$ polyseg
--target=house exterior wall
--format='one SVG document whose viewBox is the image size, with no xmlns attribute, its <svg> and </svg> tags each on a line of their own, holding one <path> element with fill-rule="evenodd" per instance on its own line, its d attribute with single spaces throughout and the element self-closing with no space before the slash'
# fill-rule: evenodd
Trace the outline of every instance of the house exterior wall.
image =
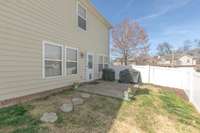
<svg viewBox="0 0 200 133">
<path fill-rule="evenodd" d="M 95 53 L 95 75 L 97 75 L 97 55 L 101 54 L 109 57 L 109 31 L 107 26 L 91 11 L 87 9 L 87 31 L 80 30 L 77 26 L 77 0 L 5 0 L 1 0 L 0 3 L 0 71 L 0 101 L 7 99 L 45 91 L 70 85 L 74 82 L 80 82 L 85 81 L 86 61 L 86 52 Z M 72 76 L 66 75 L 63 71 L 63 77 L 44 79 L 42 75 L 43 67 L 43 61 L 42 54 L 43 56 L 42 41 L 48 41 L 60 44 L 64 46 L 78 48 L 80 53 L 83 53 L 83 57 L 78 54 L 78 74 Z M 65 61 L 63 64 L 65 70 Z M 82 1 L 87 5 L 87 2 Z"/>
</svg>

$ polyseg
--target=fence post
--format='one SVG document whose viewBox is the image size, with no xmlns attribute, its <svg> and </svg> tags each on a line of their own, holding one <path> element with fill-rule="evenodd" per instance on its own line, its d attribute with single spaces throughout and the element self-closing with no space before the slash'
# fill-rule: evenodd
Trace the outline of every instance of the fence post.
<svg viewBox="0 0 200 133">
<path fill-rule="evenodd" d="M 149 64 L 148 75 L 148 82 L 150 85 L 150 66 Z"/>
</svg>

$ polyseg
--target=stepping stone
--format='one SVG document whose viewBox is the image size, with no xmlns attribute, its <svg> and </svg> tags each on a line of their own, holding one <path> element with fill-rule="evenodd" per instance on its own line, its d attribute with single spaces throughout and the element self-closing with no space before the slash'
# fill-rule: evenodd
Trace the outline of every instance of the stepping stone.
<svg viewBox="0 0 200 133">
<path fill-rule="evenodd" d="M 62 112 L 67 113 L 73 111 L 73 104 L 71 103 L 66 103 L 68 104 L 63 104 L 60 108 Z"/>
<path fill-rule="evenodd" d="M 86 93 L 82 93 L 80 94 L 82 98 L 90 98 L 90 94 Z"/>
<path fill-rule="evenodd" d="M 84 100 L 81 98 L 73 98 L 72 101 L 73 105 L 79 105 L 83 104 Z"/>
<path fill-rule="evenodd" d="M 49 123 L 53 123 L 57 121 L 58 118 L 56 113 L 50 112 L 52 113 L 44 113 L 40 120 L 43 122 Z"/>
</svg>

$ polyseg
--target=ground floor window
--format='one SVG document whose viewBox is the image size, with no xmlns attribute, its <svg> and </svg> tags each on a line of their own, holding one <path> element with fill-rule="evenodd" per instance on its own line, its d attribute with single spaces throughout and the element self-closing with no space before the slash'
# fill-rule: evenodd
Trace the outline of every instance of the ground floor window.
<svg viewBox="0 0 200 133">
<path fill-rule="evenodd" d="M 78 72 L 78 49 L 74 48 L 66 48 L 66 67 L 67 73 L 68 75 L 77 74 Z"/>
<path fill-rule="evenodd" d="M 47 41 L 43 42 L 43 53 L 44 51 L 43 56 L 44 54 L 43 59 L 44 68 L 43 76 L 44 78 L 49 77 L 63 76 L 62 75 L 62 55 L 63 47 L 62 45 L 49 42 L 45 42 Z"/>
</svg>

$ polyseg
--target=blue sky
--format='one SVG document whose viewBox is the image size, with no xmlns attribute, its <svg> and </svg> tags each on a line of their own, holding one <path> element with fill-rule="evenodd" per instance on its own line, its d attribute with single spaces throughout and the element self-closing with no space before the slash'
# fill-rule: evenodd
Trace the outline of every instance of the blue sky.
<svg viewBox="0 0 200 133">
<path fill-rule="evenodd" d="M 176 48 L 182 45 L 185 40 L 189 40 L 200 39 L 200 12 L 199 8 L 200 4 L 200 0 L 91 0 L 92 2 L 101 13 L 114 25 L 121 22 L 124 18 L 130 18 L 137 21 L 144 27 L 148 34 L 150 39 L 151 47 L 151 52 L 154 53 L 157 45 L 162 42 L 168 42 Z"/>
</svg>

